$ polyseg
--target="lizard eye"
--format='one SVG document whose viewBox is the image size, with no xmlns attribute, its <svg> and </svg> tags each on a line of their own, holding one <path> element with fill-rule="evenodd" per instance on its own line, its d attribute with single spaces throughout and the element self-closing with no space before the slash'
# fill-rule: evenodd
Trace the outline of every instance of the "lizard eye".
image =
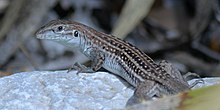
<svg viewBox="0 0 220 110">
<path fill-rule="evenodd" d="M 57 29 L 59 30 L 57 31 L 62 31 L 63 29 L 62 25 L 61 27 L 60 25 Z"/>
<path fill-rule="evenodd" d="M 75 31 L 74 33 L 74 37 L 78 37 L 79 35 L 78 31 Z"/>
</svg>

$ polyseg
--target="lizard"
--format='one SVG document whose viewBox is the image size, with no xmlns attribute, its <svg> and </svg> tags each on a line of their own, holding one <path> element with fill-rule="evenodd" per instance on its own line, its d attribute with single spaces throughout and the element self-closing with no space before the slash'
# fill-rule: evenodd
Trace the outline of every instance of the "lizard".
<svg viewBox="0 0 220 110">
<path fill-rule="evenodd" d="M 48 23 L 39 29 L 36 33 L 37 38 L 40 39 L 51 40 L 72 48 L 78 49 L 86 56 L 92 61 L 91 67 L 87 67 L 76 62 L 73 67 L 75 69 L 79 72 L 90 72 L 92 73 L 99 70 L 102 67 L 114 74 L 120 77 L 126 81 L 135 88 L 133 96 L 128 100 L 127 105 L 130 105 L 142 102 L 143 101 L 153 99 L 151 98 L 155 96 L 160 97 L 164 95 L 172 95 L 181 92 L 190 90 L 191 87 L 187 82 L 183 76 L 175 69 L 168 62 L 164 61 L 158 64 L 153 61 L 149 56 L 139 49 L 126 41 L 120 39 L 112 35 L 103 33 L 96 30 L 86 25 L 77 22 L 65 20 L 53 20 Z"/>
</svg>

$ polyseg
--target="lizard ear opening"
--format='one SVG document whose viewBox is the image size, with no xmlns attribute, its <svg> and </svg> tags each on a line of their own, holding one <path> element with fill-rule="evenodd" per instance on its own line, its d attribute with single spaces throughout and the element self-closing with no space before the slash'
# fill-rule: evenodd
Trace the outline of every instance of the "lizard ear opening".
<svg viewBox="0 0 220 110">
<path fill-rule="evenodd" d="M 74 37 L 78 37 L 79 35 L 78 31 L 75 31 L 74 33 Z"/>
</svg>

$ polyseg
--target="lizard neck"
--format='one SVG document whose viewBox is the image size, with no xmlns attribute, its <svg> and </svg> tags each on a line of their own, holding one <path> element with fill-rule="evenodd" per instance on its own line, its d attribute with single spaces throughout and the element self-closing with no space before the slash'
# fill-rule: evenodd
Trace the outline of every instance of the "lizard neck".
<svg viewBox="0 0 220 110">
<path fill-rule="evenodd" d="M 91 41 L 93 40 L 89 38 L 91 37 L 89 37 L 85 34 L 83 34 L 80 38 L 79 48 L 78 49 L 84 54 L 88 57 L 90 56 L 90 52 L 87 50 L 91 50 L 89 48 L 95 47 L 94 46 L 95 44 Z"/>
</svg>

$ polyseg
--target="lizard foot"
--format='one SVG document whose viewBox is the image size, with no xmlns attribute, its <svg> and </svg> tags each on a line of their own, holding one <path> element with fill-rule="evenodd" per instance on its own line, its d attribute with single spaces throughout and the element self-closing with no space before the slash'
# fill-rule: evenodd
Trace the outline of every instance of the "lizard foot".
<svg viewBox="0 0 220 110">
<path fill-rule="evenodd" d="M 203 83 L 204 85 L 204 80 L 197 74 L 195 73 L 189 72 L 184 75 L 183 76 L 187 81 L 188 79 L 188 77 L 193 76 L 198 78 L 200 79 L 198 79 L 190 85 L 190 88 L 192 88 L 199 83 Z"/>
<path fill-rule="evenodd" d="M 153 96 L 158 96 L 160 95 L 156 93 L 158 93 L 158 84 L 157 86 L 156 82 L 150 80 L 146 80 L 146 81 L 139 83 L 136 88 L 132 97 L 127 101 L 126 106 L 126 107 L 141 103 L 145 101 L 149 100 L 153 98 Z"/>
<path fill-rule="evenodd" d="M 77 76 L 79 73 L 93 73 L 94 71 L 90 68 L 83 65 L 77 62 L 73 65 L 71 65 L 73 66 L 69 68 L 67 72 L 69 72 L 73 70 L 77 70 L 77 74 L 76 72 Z"/>
<path fill-rule="evenodd" d="M 140 95 L 138 95 L 135 93 L 128 100 L 126 104 L 126 107 L 132 106 L 137 104 L 139 104 L 144 102 L 148 100 L 151 100 L 152 98 L 146 95 L 146 94 L 141 94 L 141 96 Z M 135 91 L 136 92 L 136 91 Z"/>
</svg>

